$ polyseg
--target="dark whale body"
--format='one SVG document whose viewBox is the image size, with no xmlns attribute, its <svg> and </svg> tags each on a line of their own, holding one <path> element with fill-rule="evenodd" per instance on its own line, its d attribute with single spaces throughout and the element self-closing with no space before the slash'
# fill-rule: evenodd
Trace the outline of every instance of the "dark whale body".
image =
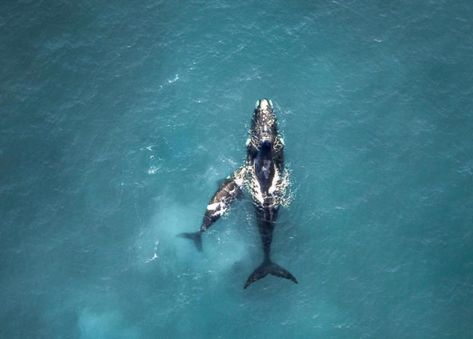
<svg viewBox="0 0 473 339">
<path fill-rule="evenodd" d="M 287 181 L 287 173 L 284 167 L 284 142 L 278 132 L 276 119 L 271 101 L 267 99 L 262 99 L 257 101 L 251 125 L 250 136 L 247 142 L 247 155 L 245 164 L 224 181 L 212 198 L 209 203 L 199 231 L 194 233 L 181 233 L 181 237 L 192 239 L 199 250 L 202 250 L 202 234 L 223 215 L 227 212 L 231 205 L 243 192 L 246 187 L 250 193 L 255 207 L 259 232 L 261 237 L 264 256 L 262 264 L 256 268 L 246 281 L 244 288 L 269 274 L 288 279 L 297 284 L 296 278 L 288 271 L 271 260 L 271 250 L 272 236 L 275 226 L 280 206 L 284 198 Z"/>
</svg>

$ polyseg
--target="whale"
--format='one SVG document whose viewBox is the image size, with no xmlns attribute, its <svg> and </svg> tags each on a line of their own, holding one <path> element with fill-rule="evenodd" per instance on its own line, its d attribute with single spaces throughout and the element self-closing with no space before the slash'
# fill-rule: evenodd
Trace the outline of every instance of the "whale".
<svg viewBox="0 0 473 339">
<path fill-rule="evenodd" d="M 271 255 L 271 245 L 280 207 L 284 205 L 287 198 L 289 175 L 284 163 L 284 140 L 279 132 L 277 120 L 271 99 L 264 98 L 256 101 L 251 122 L 251 126 L 246 144 L 246 158 L 244 164 L 223 180 L 207 205 L 200 228 L 197 232 L 179 233 L 180 237 L 192 240 L 199 251 L 203 251 L 202 238 L 203 234 L 224 215 L 228 213 L 231 206 L 247 192 L 249 193 L 253 202 L 263 253 L 262 263 L 249 275 L 243 287 L 247 288 L 253 283 L 269 275 L 287 279 L 293 282 L 299 283 L 293 274 L 272 260 Z"/>
</svg>

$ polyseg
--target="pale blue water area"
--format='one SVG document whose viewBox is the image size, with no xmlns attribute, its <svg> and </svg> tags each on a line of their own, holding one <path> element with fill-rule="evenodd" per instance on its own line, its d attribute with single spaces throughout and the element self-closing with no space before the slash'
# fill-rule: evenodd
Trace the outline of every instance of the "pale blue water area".
<svg viewBox="0 0 473 339">
<path fill-rule="evenodd" d="M 78 1 L 3 1 L 0 5 L 0 212 L 0 338 L 473 338 L 473 4 L 469 1 L 183 1 Z M 176 237 L 179 232 L 196 231 L 219 180 L 232 173 L 245 159 L 245 142 L 255 100 L 265 97 L 273 99 L 286 144 L 286 159 L 292 175 L 293 203 L 281 211 L 273 241 L 273 258 L 296 276 L 300 284 L 269 276 L 243 290 L 244 281 L 263 259 L 251 201 L 238 201 L 226 219 L 220 220 L 204 238 L 204 253 L 198 253 L 190 242 Z"/>
</svg>

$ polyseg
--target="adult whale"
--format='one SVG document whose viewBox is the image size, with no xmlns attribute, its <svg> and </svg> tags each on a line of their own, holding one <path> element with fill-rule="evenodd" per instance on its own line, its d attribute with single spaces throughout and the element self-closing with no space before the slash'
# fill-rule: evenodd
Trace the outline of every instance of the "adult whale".
<svg viewBox="0 0 473 339">
<path fill-rule="evenodd" d="M 249 191 L 254 203 L 259 231 L 262 242 L 264 256 L 262 264 L 256 268 L 246 281 L 244 288 L 269 274 L 279 277 L 285 278 L 297 283 L 296 278 L 288 271 L 271 260 L 271 249 L 272 237 L 278 215 L 279 208 L 284 202 L 288 185 L 288 173 L 285 169 L 284 162 L 284 142 L 278 131 L 276 118 L 271 100 L 263 99 L 257 101 L 252 120 L 250 134 L 246 144 L 247 148 L 247 155 L 245 164 L 224 180 L 208 204 L 199 232 L 191 233 L 181 233 L 180 236 L 194 241 L 198 249 L 202 251 L 202 234 L 223 215 L 228 211 L 231 205 L 243 192 L 245 188 Z"/>
</svg>

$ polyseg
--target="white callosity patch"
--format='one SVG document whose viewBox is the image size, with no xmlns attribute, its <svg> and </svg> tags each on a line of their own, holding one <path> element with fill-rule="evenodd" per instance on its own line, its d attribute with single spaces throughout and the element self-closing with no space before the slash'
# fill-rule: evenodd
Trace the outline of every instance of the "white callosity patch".
<svg viewBox="0 0 473 339">
<path fill-rule="evenodd" d="M 290 180 L 289 173 L 286 169 L 280 176 L 278 173 L 278 179 L 274 182 L 273 180 L 273 184 L 275 185 L 275 189 L 276 188 L 274 192 L 275 198 L 278 204 L 286 207 L 290 204 L 291 200 L 290 196 Z"/>
<path fill-rule="evenodd" d="M 259 103 L 260 109 L 264 110 L 268 110 L 266 109 L 270 108 L 270 103 L 265 99 L 261 99 Z"/>
<path fill-rule="evenodd" d="M 234 172 L 234 178 L 235 182 L 241 190 L 243 188 L 247 171 L 247 167 L 245 166 L 244 166 Z"/>
<path fill-rule="evenodd" d="M 273 145 L 275 153 L 276 152 L 278 152 L 283 149 L 285 144 L 284 143 L 284 139 L 281 137 L 279 136 L 275 138 L 274 145 Z"/>
<path fill-rule="evenodd" d="M 262 205 L 264 202 L 264 198 L 263 193 L 255 172 L 254 167 L 248 167 L 251 169 L 248 171 L 250 177 L 247 183 L 247 187 L 255 203 L 260 204 Z"/>
<path fill-rule="evenodd" d="M 263 193 L 260 184 L 258 180 L 253 166 L 248 166 L 247 168 L 248 178 L 246 186 L 252 197 L 255 203 L 262 205 L 265 201 L 270 203 L 270 205 L 275 206 L 280 205 L 287 206 L 291 200 L 288 199 L 289 193 L 289 172 L 285 170 L 281 174 L 276 167 L 272 182 L 268 190 L 267 194 Z"/>
<path fill-rule="evenodd" d="M 222 203 L 220 202 L 216 202 L 218 203 L 213 203 L 208 205 L 207 208 L 207 210 L 215 210 L 219 208 L 220 206 L 221 208 Z"/>
<path fill-rule="evenodd" d="M 218 202 L 210 204 L 207 206 L 207 210 L 212 212 L 211 213 L 210 216 L 214 217 L 219 216 L 224 214 L 228 211 L 229 207 L 229 205 L 222 201 L 223 202 Z"/>
<path fill-rule="evenodd" d="M 268 193 L 271 194 L 275 194 L 278 188 L 278 184 L 280 180 L 280 177 L 279 172 L 276 167 L 273 178 L 271 185 L 268 190 Z"/>
</svg>

